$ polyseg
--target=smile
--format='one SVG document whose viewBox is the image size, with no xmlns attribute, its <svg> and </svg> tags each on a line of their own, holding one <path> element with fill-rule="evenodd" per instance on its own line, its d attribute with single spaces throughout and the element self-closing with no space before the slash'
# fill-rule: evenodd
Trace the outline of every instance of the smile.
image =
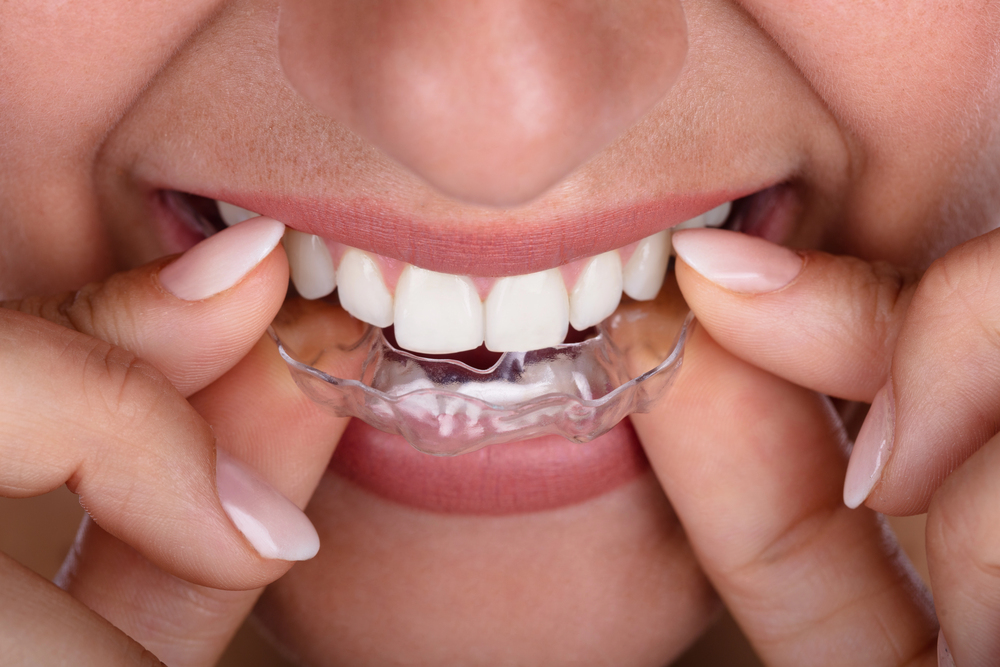
<svg viewBox="0 0 1000 667">
<path fill-rule="evenodd" d="M 396 343 L 402 349 L 421 354 L 449 354 L 472 350 L 483 344 L 491 352 L 527 351 L 547 348 L 564 343 L 570 326 L 579 333 L 600 323 L 616 310 L 624 294 L 638 301 L 652 301 L 660 291 L 671 253 L 670 229 L 661 230 L 632 244 L 558 267 L 525 274 L 500 277 L 469 276 L 438 272 L 289 228 L 285 241 L 293 284 L 304 299 L 319 299 L 337 290 L 341 306 L 359 320 L 381 328 L 393 326 Z M 676 225 L 675 229 L 724 226 L 732 213 L 732 202 L 728 201 Z M 223 201 L 217 201 L 219 216 L 226 225 L 236 224 L 258 214 Z"/>
<path fill-rule="evenodd" d="M 652 215 L 632 225 L 618 221 L 618 243 L 595 224 L 596 245 L 573 244 L 536 251 L 561 233 L 550 227 L 539 243 L 514 243 L 509 229 L 496 225 L 496 244 L 519 250 L 497 259 L 479 251 L 483 240 L 464 253 L 420 254 L 435 242 L 406 242 L 404 254 L 387 241 L 339 217 L 321 224 L 298 210 L 285 208 L 283 217 L 291 220 L 284 243 L 301 312 L 318 314 L 304 329 L 315 332 L 356 331 L 350 342 L 321 335 L 280 347 L 297 383 L 313 400 L 341 416 L 359 417 L 334 456 L 331 469 L 378 494 L 417 507 L 447 512 L 500 513 L 536 511 L 602 494 L 642 473 L 646 466 L 625 416 L 646 409 L 666 391 L 680 365 L 686 307 L 670 274 L 671 236 L 675 229 L 720 226 L 773 237 L 775 228 L 786 229 L 797 208 L 791 186 L 781 183 L 722 201 L 715 194 L 657 221 Z M 161 210 L 204 236 L 256 216 L 256 212 L 219 199 L 161 189 Z M 469 487 L 463 480 L 473 473 L 483 478 L 485 488 L 513 487 L 516 497 L 546 499 L 496 504 L 496 496 L 464 492 L 441 505 L 441 486 Z M 523 475 L 522 460 L 559 462 L 560 492 L 553 491 L 551 470 L 534 482 L 510 483 Z M 377 328 L 358 341 L 362 330 L 328 318 L 333 297 L 354 319 Z M 341 379 L 345 349 L 364 358 L 361 377 Z M 469 255 L 486 257 L 479 272 L 453 273 Z M 611 469 L 621 461 L 631 461 L 618 475 L 591 475 L 587 470 Z M 261 202 L 260 210 L 273 217 L 283 209 L 283 201 Z M 645 374 L 659 367 L 652 381 L 642 384 Z M 552 267 L 552 256 L 573 258 Z M 272 327 L 283 339 L 281 316 Z M 503 454 L 485 454 L 500 442 Z M 610 347 L 598 338 L 613 332 Z M 599 252 L 581 254 L 580 247 L 591 247 Z M 355 247 L 349 239 L 360 239 L 366 247 Z"/>
</svg>

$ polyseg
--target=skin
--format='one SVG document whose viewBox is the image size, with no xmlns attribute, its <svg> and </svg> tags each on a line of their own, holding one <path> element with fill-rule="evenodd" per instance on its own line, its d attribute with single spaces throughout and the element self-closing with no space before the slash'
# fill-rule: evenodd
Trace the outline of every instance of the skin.
<svg viewBox="0 0 1000 667">
<path fill-rule="evenodd" d="M 635 2 L 613 11 L 595 2 L 564 9 L 544 3 L 420 3 L 400 9 L 294 0 L 275 2 L 13 2 L 0 4 L 0 254 L 0 396 L 10 396 L 0 413 L 0 493 L 27 497 L 69 482 L 91 513 L 56 587 L 1 559 L 0 648 L 45 665 L 69 650 L 95 664 L 134 664 L 155 656 L 169 664 L 211 664 L 261 594 L 289 565 L 260 558 L 224 516 L 214 488 L 213 447 L 222 446 L 311 513 L 325 549 L 269 589 L 258 612 L 285 647 L 314 664 L 560 664 L 665 664 L 708 625 L 722 598 L 768 664 L 935 664 L 938 627 L 929 600 L 872 510 L 846 510 L 841 501 L 848 437 L 824 394 L 867 402 L 892 377 L 899 439 L 869 506 L 906 514 L 929 509 L 928 554 L 937 609 L 958 665 L 996 663 L 995 564 L 996 401 L 949 411 L 963 396 L 995 396 L 993 275 L 997 202 L 1000 7 L 987 1 L 860 3 L 694 0 L 684 4 Z M 814 250 L 789 288 L 759 296 L 728 291 L 679 261 L 677 280 L 700 321 L 669 402 L 633 419 L 653 472 L 603 497 L 551 512 L 494 519 L 427 514 L 392 505 L 322 471 L 346 423 L 325 415 L 296 390 L 263 332 L 283 299 L 288 264 L 278 248 L 234 287 L 199 303 L 182 302 L 156 286 L 163 254 L 179 251 L 151 224 L 144 194 L 151 185 L 187 191 L 272 192 L 343 204 L 374 198 L 388 211 L 423 221 L 423 235 L 442 244 L 455 230 L 545 234 L 589 211 L 712 191 L 755 189 L 783 180 L 794 185 L 799 215 L 776 241 Z M 332 15 L 349 11 L 362 47 L 343 48 Z M 405 62 L 440 95 L 402 84 L 392 62 Z M 489 179 L 476 169 L 491 158 Z M 163 476 L 164 456 L 178 467 Z"/>
</svg>

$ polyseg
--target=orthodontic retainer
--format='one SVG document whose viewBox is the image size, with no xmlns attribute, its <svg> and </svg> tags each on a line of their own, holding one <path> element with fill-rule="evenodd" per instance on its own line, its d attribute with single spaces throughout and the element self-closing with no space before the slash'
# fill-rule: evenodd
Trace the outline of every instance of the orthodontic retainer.
<svg viewBox="0 0 1000 667">
<path fill-rule="evenodd" d="M 278 319 L 269 330 L 297 385 L 315 402 L 341 417 L 354 416 L 383 431 L 403 436 L 417 449 L 428 454 L 449 456 L 473 451 L 489 445 L 554 434 L 582 444 L 606 432 L 632 412 L 647 412 L 656 400 L 665 395 L 681 365 L 684 347 L 694 317 L 690 312 L 657 312 L 650 302 L 634 302 L 624 306 L 597 327 L 597 335 L 581 342 L 526 352 L 507 352 L 488 370 L 480 370 L 454 360 L 425 358 L 393 347 L 378 328 L 368 325 L 358 341 L 347 345 L 332 344 L 306 352 L 288 343 L 296 336 L 283 337 Z M 347 379 L 334 376 L 343 357 L 362 357 L 360 379 Z"/>
</svg>

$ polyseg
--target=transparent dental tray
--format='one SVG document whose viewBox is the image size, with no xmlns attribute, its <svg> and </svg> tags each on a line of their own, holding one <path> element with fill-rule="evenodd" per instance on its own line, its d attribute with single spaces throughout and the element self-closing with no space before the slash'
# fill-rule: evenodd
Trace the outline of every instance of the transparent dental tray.
<svg viewBox="0 0 1000 667">
<path fill-rule="evenodd" d="M 435 455 L 456 455 L 494 444 L 553 434 L 584 443 L 608 431 L 630 413 L 645 412 L 666 393 L 682 361 L 684 345 L 693 320 L 671 279 L 654 302 L 627 302 L 597 327 L 596 335 L 582 342 L 527 352 L 507 352 L 488 370 L 479 370 L 458 361 L 426 358 L 395 348 L 378 329 L 356 321 L 335 305 L 296 299 L 288 302 L 269 329 L 298 386 L 314 401 L 339 416 L 354 416 L 381 430 L 403 436 L 418 450 Z"/>
</svg>

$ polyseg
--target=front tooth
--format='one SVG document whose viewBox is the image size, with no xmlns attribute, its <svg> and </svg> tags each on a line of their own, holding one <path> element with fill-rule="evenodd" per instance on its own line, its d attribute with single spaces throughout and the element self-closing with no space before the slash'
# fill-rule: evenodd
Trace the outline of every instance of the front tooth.
<svg viewBox="0 0 1000 667">
<path fill-rule="evenodd" d="M 482 344 L 484 327 L 483 306 L 472 280 L 466 277 L 435 272 L 410 265 L 401 273 L 395 292 L 394 325 L 396 340 L 400 347 L 416 352 L 430 354 L 444 354 L 473 349 Z"/>
<path fill-rule="evenodd" d="M 560 273 L 556 268 L 531 274 L 501 278 L 496 282 L 485 303 L 485 344 L 489 350 L 498 352 L 513 351 L 526 351 L 550 347 L 562 343 L 568 330 L 569 318 L 569 299 Z"/>
<path fill-rule="evenodd" d="M 732 202 L 726 202 L 703 214 L 705 219 L 705 227 L 718 227 L 722 225 L 729 216 L 732 206 Z"/>
<path fill-rule="evenodd" d="M 340 303 L 345 310 L 356 318 L 379 327 L 387 327 L 393 323 L 393 300 L 385 285 L 380 270 L 375 261 L 369 254 L 351 247 L 345 251 L 337 271 L 336 280 L 338 285 Z"/>
<path fill-rule="evenodd" d="M 593 257 L 585 266 L 572 290 L 569 300 L 569 322 L 576 330 L 581 331 L 600 322 L 613 313 L 620 301 L 623 285 L 623 276 L 620 255 L 616 250 Z"/>
<path fill-rule="evenodd" d="M 324 240 L 318 236 L 289 229 L 285 232 L 284 245 L 288 259 L 292 281 L 300 295 L 306 299 L 318 299 L 331 293 L 336 287 L 336 276 L 332 258 Z"/>
<path fill-rule="evenodd" d="M 732 202 L 726 202 L 713 209 L 686 221 L 674 227 L 675 230 L 710 227 L 718 227 L 724 224 L 730 213 L 732 206 Z"/>
<path fill-rule="evenodd" d="M 624 268 L 623 273 L 623 288 L 625 293 L 632 298 L 638 300 L 650 300 L 656 297 L 663 283 L 671 249 L 669 230 L 664 230 L 640 241 Z"/>
<path fill-rule="evenodd" d="M 259 214 L 226 202 L 217 199 L 216 201 L 220 216 L 224 223 L 228 226 L 234 225 L 254 217 L 259 217 Z"/>
<path fill-rule="evenodd" d="M 706 214 L 702 214 L 683 222 L 671 229 L 678 230 L 696 228 L 702 228 L 706 226 Z"/>
</svg>

